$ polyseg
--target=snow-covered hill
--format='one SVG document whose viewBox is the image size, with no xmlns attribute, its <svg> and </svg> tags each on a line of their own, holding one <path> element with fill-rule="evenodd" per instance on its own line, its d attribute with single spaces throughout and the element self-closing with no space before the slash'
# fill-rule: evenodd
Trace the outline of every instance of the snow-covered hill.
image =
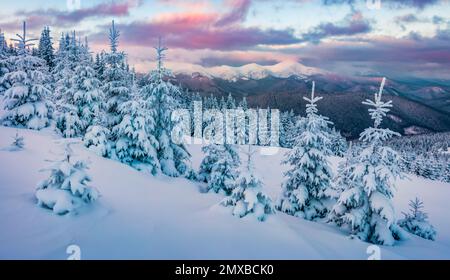
<svg viewBox="0 0 450 280">
<path fill-rule="evenodd" d="M 36 206 L 34 195 L 36 184 L 48 174 L 38 171 L 48 166 L 46 159 L 58 158 L 65 141 L 75 141 L 61 139 L 49 129 L 42 131 L 18 130 L 25 138 L 25 150 L 12 152 L 8 147 L 17 129 L 0 127 L 0 259 L 67 259 L 66 248 L 73 243 L 81 248 L 81 259 L 286 259 L 368 259 L 367 248 L 370 244 L 348 238 L 347 234 L 334 226 L 295 218 L 278 212 L 262 223 L 250 216 L 240 219 L 231 215 L 229 209 L 219 206 L 222 195 L 200 193 L 198 185 L 185 179 L 175 179 L 162 176 L 153 177 L 118 162 L 96 156 L 79 144 L 73 146 L 75 157 L 89 159 L 92 183 L 101 193 L 100 200 L 90 208 L 85 209 L 75 216 L 57 216 L 49 211 Z M 399 182 L 395 202 L 397 215 L 406 210 L 409 199 L 419 196 L 423 199 L 432 224 L 436 227 L 438 234 L 435 242 L 412 236 L 410 240 L 401 242 L 393 247 L 381 247 L 381 259 L 450 259 L 450 222 L 447 216 L 450 193 L 450 184 L 412 177 Z M 284 152 L 273 155 L 256 155 L 256 169 L 266 183 L 265 190 L 275 199 L 279 192 L 284 168 L 280 164 Z M 202 158 L 201 146 L 191 145 L 190 149 L 194 166 L 198 166 Z M 335 166 L 339 159 L 333 157 L 332 161 Z"/>
<path fill-rule="evenodd" d="M 325 74 L 326 72 L 317 68 L 306 66 L 297 62 L 284 61 L 274 65 L 264 66 L 254 63 L 249 64 L 238 67 L 227 66 L 203 67 L 199 65 L 192 65 L 178 66 L 178 69 L 174 71 L 174 74 L 183 74 L 187 75 L 200 74 L 200 75 L 212 78 L 213 77 L 231 81 L 235 81 L 239 79 L 261 79 L 270 76 L 282 78 L 287 78 L 291 76 L 306 77 L 318 74 Z"/>
</svg>

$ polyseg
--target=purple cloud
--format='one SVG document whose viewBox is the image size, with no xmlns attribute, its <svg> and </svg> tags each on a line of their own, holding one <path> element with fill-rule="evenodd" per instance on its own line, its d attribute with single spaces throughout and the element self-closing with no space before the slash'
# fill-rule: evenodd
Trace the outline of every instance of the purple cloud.
<svg viewBox="0 0 450 280">
<path fill-rule="evenodd" d="M 416 16 L 417 15 L 412 14 L 407 14 L 405 15 L 396 17 L 395 21 L 398 23 L 408 23 L 417 22 L 421 20 Z"/>
<path fill-rule="evenodd" d="M 448 47 L 450 40 L 450 29 L 438 31 L 437 35 L 432 38 L 414 38 L 410 36 L 400 39 L 389 37 L 381 37 L 370 39 L 360 40 L 360 44 L 354 44 L 348 40 L 346 45 L 345 40 L 338 43 L 332 42 L 323 43 L 319 45 L 309 45 L 305 47 L 287 49 L 282 52 L 298 54 L 301 58 L 302 62 L 310 66 L 324 68 L 331 71 L 351 72 L 360 69 L 367 69 L 395 77 L 405 77 L 417 74 L 418 76 L 429 75 L 429 77 L 437 76 L 450 78 L 448 71 L 444 70 L 450 68 L 450 50 Z"/>
<path fill-rule="evenodd" d="M 382 0 L 382 5 L 386 5 L 392 7 L 405 6 L 410 7 L 414 7 L 420 9 L 433 5 L 439 2 L 441 0 Z M 352 6 L 354 5 L 356 1 L 354 0 L 322 0 L 322 4 L 325 5 L 335 5 L 348 4 Z"/>
<path fill-rule="evenodd" d="M 302 38 L 303 41 L 307 41 L 315 43 L 319 43 L 323 38 L 335 36 L 349 36 L 364 33 L 371 32 L 372 28 L 368 21 L 364 20 L 359 12 L 355 12 L 348 16 L 343 22 L 338 24 L 329 22 L 330 23 L 322 23 L 303 35 Z"/>
<path fill-rule="evenodd" d="M 397 4 L 403 6 L 407 6 L 414 7 L 420 9 L 422 9 L 426 7 L 427 6 L 433 5 L 439 2 L 439 0 L 392 0 L 387 3 L 389 4 L 393 4 L 391 3 Z"/>
<path fill-rule="evenodd" d="M 16 16 L 25 18 L 23 19 L 28 22 L 39 17 L 39 22 L 43 25 L 56 25 L 63 26 L 75 24 L 89 18 L 96 18 L 108 16 L 119 17 L 128 16 L 131 9 L 141 5 L 143 1 L 139 1 L 112 2 L 106 3 L 101 3 L 94 6 L 75 10 L 73 11 L 64 11 L 55 9 L 24 11 L 19 11 L 15 13 Z"/>
<path fill-rule="evenodd" d="M 170 47 L 189 49 L 202 49 L 229 50 L 246 49 L 260 45 L 286 45 L 301 42 L 294 34 L 294 29 L 288 29 L 279 30 L 269 29 L 265 30 L 255 27 L 244 27 L 237 25 L 218 26 L 217 14 L 209 14 L 186 13 L 184 14 L 175 14 L 161 18 L 148 22 L 138 21 L 127 24 L 117 24 L 123 35 L 122 40 L 126 45 L 145 46 L 153 45 L 157 37 L 163 37 L 166 44 Z M 96 41 L 104 41 L 106 32 L 94 35 Z M 105 26 L 102 28 L 105 30 L 109 27 Z"/>
<path fill-rule="evenodd" d="M 232 5 L 232 10 L 228 13 L 222 16 L 216 23 L 217 26 L 223 26 L 238 22 L 245 20 L 247 14 L 251 4 L 251 0 L 235 0 L 231 3 Z"/>
<path fill-rule="evenodd" d="M 252 63 L 255 63 L 259 65 L 273 65 L 278 63 L 279 61 L 274 59 L 266 58 L 268 59 L 263 59 L 255 60 L 254 58 L 250 57 L 248 59 L 244 58 L 224 57 L 216 57 L 212 56 L 210 57 L 206 57 L 201 59 L 200 62 L 201 65 L 207 67 L 219 66 L 224 65 L 233 66 L 237 67 Z"/>
</svg>

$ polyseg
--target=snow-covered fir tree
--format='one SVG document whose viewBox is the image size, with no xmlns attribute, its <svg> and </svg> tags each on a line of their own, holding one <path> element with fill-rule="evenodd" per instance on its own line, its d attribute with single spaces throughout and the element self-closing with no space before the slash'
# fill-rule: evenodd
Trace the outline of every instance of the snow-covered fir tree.
<svg viewBox="0 0 450 280">
<path fill-rule="evenodd" d="M 211 172 L 212 168 L 217 162 L 219 160 L 219 156 L 222 150 L 223 150 L 220 145 L 216 144 L 210 144 L 202 147 L 202 151 L 205 155 L 201 162 L 200 167 L 198 173 L 198 180 L 207 183 L 210 177 Z"/>
<path fill-rule="evenodd" d="M 240 102 L 239 101 L 238 107 L 243 108 L 241 109 L 247 110 L 248 108 L 247 98 L 245 97 L 244 96 Z"/>
<path fill-rule="evenodd" d="M 15 47 L 14 44 L 10 43 L 9 47 L 8 48 L 8 53 L 12 56 L 16 56 L 18 53 L 18 48 Z"/>
<path fill-rule="evenodd" d="M 342 157 L 345 155 L 347 148 L 348 148 L 346 139 L 342 136 L 340 132 L 335 129 L 335 127 L 334 126 L 331 130 L 330 135 L 331 135 L 330 140 L 330 148 L 334 155 L 337 156 Z"/>
<path fill-rule="evenodd" d="M 4 34 L 0 29 L 0 53 L 4 54 L 4 53 L 8 52 L 8 47 L 7 42 L 5 38 Z"/>
<path fill-rule="evenodd" d="M 106 68 L 104 56 L 105 56 L 104 52 L 103 51 L 101 52 L 96 54 L 94 66 L 94 70 L 96 71 L 96 76 L 98 79 L 102 79 L 104 75 L 104 72 Z"/>
<path fill-rule="evenodd" d="M 176 124 L 176 120 L 172 120 L 172 111 L 180 107 L 180 99 L 182 92 L 180 88 L 172 84 L 168 81 L 164 79 L 170 76 L 170 72 L 164 67 L 163 62 L 167 48 L 161 46 L 161 40 L 159 40 L 159 45 L 155 48 L 157 53 L 157 69 L 151 73 L 148 88 L 146 88 L 143 97 L 146 101 L 148 108 L 152 108 L 156 111 L 154 116 L 155 126 L 154 134 L 159 145 L 157 153 L 162 173 L 169 176 L 176 177 L 185 175 L 190 172 L 190 155 L 183 143 L 175 143 L 172 139 L 172 129 Z"/>
<path fill-rule="evenodd" d="M 79 65 L 81 57 L 80 54 L 80 49 L 77 43 L 76 35 L 75 31 L 70 34 L 63 34 L 60 40 L 59 45 L 58 51 L 56 52 L 52 74 L 54 82 L 54 93 L 53 100 L 56 106 L 59 111 L 65 111 L 59 107 L 64 105 L 67 91 L 71 86 L 71 80 L 75 72 L 75 68 Z"/>
<path fill-rule="evenodd" d="M 248 142 L 248 123 L 247 119 L 245 115 L 246 110 L 248 109 L 246 101 L 244 96 L 244 100 L 238 104 L 237 110 L 235 126 L 235 139 L 236 143 L 240 145 L 245 144 Z"/>
<path fill-rule="evenodd" d="M 85 162 L 81 161 L 74 161 L 72 158 L 72 151 L 69 144 L 66 144 L 64 158 L 58 161 L 54 161 L 51 167 L 42 171 L 49 171 L 50 173 L 49 177 L 40 183 L 37 188 L 35 195 L 38 201 L 39 206 L 51 209 L 55 214 L 62 215 L 72 212 L 85 205 L 93 202 L 98 199 L 99 195 L 98 191 L 89 185 L 91 178 L 87 175 L 86 171 L 88 168 Z"/>
<path fill-rule="evenodd" d="M 199 179 L 207 183 L 207 191 L 212 191 L 218 193 L 222 193 L 229 196 L 236 185 L 236 179 L 238 178 L 240 161 L 239 155 L 236 149 L 233 145 L 226 144 L 224 145 L 210 144 L 203 147 L 202 150 L 205 156 L 201 164 L 198 176 Z"/>
<path fill-rule="evenodd" d="M 119 106 L 130 99 L 130 94 L 131 86 L 129 77 L 127 71 L 122 67 L 125 59 L 125 53 L 118 51 L 118 47 L 120 32 L 116 29 L 114 21 L 112 21 L 112 25 L 109 31 L 110 48 L 110 52 L 104 55 L 104 62 L 106 66 L 103 73 L 103 92 L 105 92 L 107 117 L 107 127 L 110 129 L 121 121 L 121 114 L 119 111 Z"/>
<path fill-rule="evenodd" d="M 444 180 L 445 182 L 449 182 L 450 184 L 450 161 L 449 161 L 446 168 L 444 175 L 443 173 Z"/>
<path fill-rule="evenodd" d="M 55 56 L 54 55 L 54 50 L 50 33 L 50 29 L 47 25 L 42 31 L 39 43 L 38 51 L 38 55 L 41 59 L 45 60 L 50 71 L 53 69 Z"/>
<path fill-rule="evenodd" d="M 292 148 L 296 132 L 300 133 L 300 131 L 296 131 L 295 128 L 296 127 L 295 116 L 293 110 L 289 110 L 291 111 L 286 111 L 281 113 L 280 118 L 280 143 L 281 147 L 290 148 Z"/>
<path fill-rule="evenodd" d="M 10 71 L 11 63 L 12 62 L 8 59 L 10 55 L 9 50 L 4 35 L 5 34 L 0 31 L 0 96 L 2 96 L 5 90 L 9 88 L 10 85 L 9 85 L 7 81 L 3 79 L 4 75 Z"/>
<path fill-rule="evenodd" d="M 248 215 L 253 215 L 260 221 L 266 220 L 268 216 L 276 212 L 271 199 L 263 190 L 263 181 L 255 174 L 252 157 L 253 153 L 251 145 L 248 145 L 247 160 L 246 167 L 241 172 L 236 182 L 236 186 L 233 190 L 231 195 L 223 200 L 221 204 L 226 207 L 233 207 L 232 214 L 241 218 Z"/>
<path fill-rule="evenodd" d="M 423 211 L 424 206 L 422 201 L 418 198 L 415 198 L 415 200 L 411 200 L 409 204 L 410 208 L 410 213 L 403 213 L 404 218 L 398 221 L 399 226 L 411 233 L 420 237 L 431 240 L 435 240 L 437 234 L 435 229 L 429 222 L 427 213 Z"/>
<path fill-rule="evenodd" d="M 160 167 L 157 155 L 158 143 L 153 134 L 155 129 L 154 110 L 147 107 L 143 100 L 136 99 L 120 104 L 118 109 L 121 114 L 121 120 L 112 130 L 113 135 L 116 140 L 115 147 L 115 151 L 116 155 L 120 161 L 130 165 L 139 170 L 147 170 L 156 175 Z"/>
<path fill-rule="evenodd" d="M 333 179 L 330 187 L 325 191 L 325 195 L 327 196 L 336 202 L 339 197 L 344 190 L 352 186 L 352 169 L 350 168 L 355 162 L 355 156 L 357 152 L 357 147 L 354 147 L 351 142 L 345 153 L 343 159 L 338 164 L 337 171 Z M 330 222 L 333 218 L 331 215 Z"/>
<path fill-rule="evenodd" d="M 96 77 L 96 73 L 92 66 L 91 56 L 86 42 L 84 46 L 78 46 L 79 63 L 75 68 L 72 76 L 69 80 L 69 87 L 61 98 L 62 102 L 60 106 L 62 110 L 57 119 L 57 126 L 65 137 L 84 136 L 88 127 L 92 125 L 97 125 L 93 120 L 98 119 L 104 98 L 100 82 Z"/>
<path fill-rule="evenodd" d="M 326 117 L 317 114 L 317 103 L 323 97 L 316 97 L 314 91 L 315 85 L 313 81 L 312 93 L 310 98 L 303 98 L 308 102 L 306 110 L 307 117 L 298 121 L 297 127 L 304 127 L 304 131 L 295 138 L 293 148 L 286 154 L 287 158 L 284 160 L 284 164 L 289 164 L 292 168 L 285 173 L 286 180 L 282 185 L 282 192 L 277 203 L 277 209 L 283 212 L 310 220 L 324 217 L 327 212 L 326 202 L 327 198 L 325 194 L 326 190 L 330 187 L 332 176 L 332 172 L 327 157 L 331 155 L 329 130 L 328 126 L 330 123 Z"/>
<path fill-rule="evenodd" d="M 226 108 L 229 109 L 234 109 L 236 108 L 236 104 L 235 100 L 231 94 L 230 92 L 229 94 L 226 101 Z"/>
<path fill-rule="evenodd" d="M 361 133 L 360 138 L 363 144 L 363 148 L 347 168 L 351 174 L 347 188 L 342 192 L 330 215 L 331 219 L 341 226 L 346 226 L 352 234 L 362 240 L 376 244 L 393 245 L 395 241 L 403 237 L 402 232 L 396 224 L 394 208 L 392 202 L 395 186 L 395 180 L 401 176 L 400 164 L 401 158 L 397 152 L 382 143 L 399 133 L 380 127 L 383 118 L 389 112 L 392 105 L 391 101 L 385 102 L 381 100 L 385 79 L 384 77 L 379 92 L 375 94 L 374 100 L 365 100 L 363 104 L 370 106 L 369 113 L 374 122 L 373 127 L 367 128 Z"/>
<path fill-rule="evenodd" d="M 192 94 L 191 98 L 191 102 L 192 103 L 188 104 L 189 115 L 192 116 L 190 124 L 190 127 L 194 129 L 191 134 L 192 137 L 196 133 L 201 135 L 203 131 L 203 106 L 204 106 L 202 98 L 198 92 Z M 199 113 L 195 114 L 196 105 Z M 196 128 L 196 124 L 200 124 L 197 126 Z M 200 140 L 202 139 L 198 139 L 196 140 Z M 197 130 L 197 132 L 194 131 Z"/>
<path fill-rule="evenodd" d="M 219 106 L 222 111 L 226 110 L 227 108 L 227 103 L 224 97 L 225 96 L 222 96 L 219 102 Z"/>
<path fill-rule="evenodd" d="M 89 127 L 88 128 L 83 138 L 83 144 L 89 149 L 96 153 L 97 155 L 105 157 L 110 157 L 111 153 L 111 146 L 109 140 L 110 130 L 100 123 L 96 121 L 95 124 Z"/>
<path fill-rule="evenodd" d="M 19 39 L 14 39 L 18 44 L 19 50 L 17 56 L 12 56 L 7 59 L 12 66 L 12 70 L 4 75 L 3 80 L 11 86 L 4 92 L 4 107 L 5 111 L 2 117 L 3 124 L 9 126 L 16 126 L 25 127 L 33 129 L 40 129 L 49 125 L 51 115 L 52 105 L 47 99 L 51 93 L 48 84 L 50 79 L 45 61 L 35 56 L 31 56 L 28 49 L 32 44 L 33 39 L 27 39 L 26 28 L 26 23 L 23 22 L 23 35 L 17 35 Z"/>
</svg>

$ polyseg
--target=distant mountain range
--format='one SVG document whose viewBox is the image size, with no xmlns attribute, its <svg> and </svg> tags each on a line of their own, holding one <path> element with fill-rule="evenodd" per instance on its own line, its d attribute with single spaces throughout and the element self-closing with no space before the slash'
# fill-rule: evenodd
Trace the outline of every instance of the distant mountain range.
<svg viewBox="0 0 450 280">
<path fill-rule="evenodd" d="M 259 80 L 271 76 L 271 77 L 286 78 L 293 76 L 306 77 L 313 75 L 325 74 L 328 72 L 312 67 L 308 67 L 296 62 L 285 61 L 271 66 L 264 66 L 253 63 L 238 67 L 227 66 L 226 65 L 206 68 L 198 65 L 192 66 L 188 69 L 179 70 L 174 72 L 176 74 L 192 75 L 196 76 L 198 75 L 210 78 L 217 78 L 235 82 L 241 79 L 244 80 Z"/>
<path fill-rule="evenodd" d="M 278 108 L 283 111 L 293 109 L 296 113 L 304 114 L 305 103 L 302 97 L 309 94 L 312 80 L 316 81 L 316 92 L 325 97 L 319 104 L 320 113 L 330 118 L 346 137 L 356 138 L 363 129 L 371 124 L 367 109 L 361 102 L 378 90 L 382 77 L 348 77 L 312 67 L 308 67 L 296 62 L 284 62 L 271 66 L 264 66 L 253 63 L 239 67 L 221 66 L 208 68 L 200 66 L 191 66 L 186 69 L 174 71 L 175 81 L 183 87 L 206 96 L 212 94 L 218 96 L 227 96 L 230 92 L 237 100 L 246 96 L 250 106 Z M 385 121 L 384 125 L 403 134 L 413 134 L 444 131 L 450 131 L 450 81 L 414 79 L 392 79 L 388 79 L 385 89 L 385 97 L 393 100 L 394 107 L 389 116 L 389 121 Z"/>
</svg>

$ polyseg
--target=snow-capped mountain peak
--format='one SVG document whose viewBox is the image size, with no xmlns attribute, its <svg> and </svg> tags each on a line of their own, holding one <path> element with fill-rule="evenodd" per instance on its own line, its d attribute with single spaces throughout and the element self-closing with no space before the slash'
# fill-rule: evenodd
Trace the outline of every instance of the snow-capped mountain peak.
<svg viewBox="0 0 450 280">
<path fill-rule="evenodd" d="M 253 79 L 257 80 L 265 78 L 269 76 L 284 78 L 295 76 L 303 77 L 318 74 L 325 74 L 325 71 L 313 67 L 309 67 L 297 62 L 286 61 L 273 65 L 265 66 L 254 63 L 248 64 L 238 67 L 228 66 L 226 65 L 210 67 L 205 67 L 198 65 L 192 65 L 181 67 L 173 72 L 176 74 L 186 74 L 184 75 L 200 74 L 204 76 L 224 79 L 226 80 L 235 81 L 239 79 Z"/>
</svg>

